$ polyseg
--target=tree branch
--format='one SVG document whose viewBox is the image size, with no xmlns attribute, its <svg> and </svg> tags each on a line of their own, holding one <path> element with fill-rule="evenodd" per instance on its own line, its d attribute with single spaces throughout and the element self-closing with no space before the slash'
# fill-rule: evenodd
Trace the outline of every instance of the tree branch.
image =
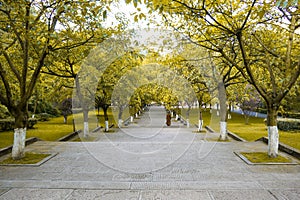
<svg viewBox="0 0 300 200">
<path fill-rule="evenodd" d="M 0 61 L 0 76 L 4 85 L 6 93 L 6 98 L 3 97 L 1 93 L 0 96 L 0 100 L 2 104 L 8 107 L 11 107 L 12 101 L 12 93 L 10 87 L 9 81 L 8 81 L 6 76 L 6 72 L 3 67 Z"/>
<path fill-rule="evenodd" d="M 277 53 L 276 55 L 276 53 L 269 49 L 268 48 L 260 39 L 260 38 L 257 37 L 255 33 L 250 34 L 253 35 L 256 40 L 257 40 L 259 44 L 261 44 L 262 47 L 269 53 L 275 57 L 279 58 L 277 57 L 279 57 Z"/>
<path fill-rule="evenodd" d="M 7 51 L 2 50 L 2 54 L 3 54 L 6 60 L 7 61 L 10 68 L 15 75 L 19 82 L 20 84 L 21 82 L 21 76 L 19 72 L 15 66 L 14 65 L 9 56 L 6 52 Z"/>
</svg>

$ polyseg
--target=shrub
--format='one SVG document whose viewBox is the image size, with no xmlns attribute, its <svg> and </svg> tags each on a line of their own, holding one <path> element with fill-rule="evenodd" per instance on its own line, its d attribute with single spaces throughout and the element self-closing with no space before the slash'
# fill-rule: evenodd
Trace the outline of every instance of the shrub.
<svg viewBox="0 0 300 200">
<path fill-rule="evenodd" d="M 278 129 L 286 131 L 293 130 L 300 130 L 300 119 L 291 119 L 283 118 L 279 118 L 277 122 Z"/>
<path fill-rule="evenodd" d="M 39 121 L 49 121 L 49 118 L 54 117 L 50 114 L 46 113 L 40 113 L 36 115 L 36 117 L 38 120 Z"/>
<path fill-rule="evenodd" d="M 6 107 L 1 104 L 0 105 L 0 119 L 5 119 L 10 116 L 9 112 Z"/>
<path fill-rule="evenodd" d="M 0 131 L 9 131 L 14 129 L 15 125 L 15 120 L 13 118 L 9 118 L 7 119 L 1 119 L 0 122 Z M 33 128 L 33 126 L 37 123 L 37 119 L 31 118 L 29 118 L 27 126 L 27 128 Z"/>
<path fill-rule="evenodd" d="M 13 130 L 14 128 L 14 119 L 1 119 L 0 122 L 0 130 L 3 131 Z"/>
</svg>

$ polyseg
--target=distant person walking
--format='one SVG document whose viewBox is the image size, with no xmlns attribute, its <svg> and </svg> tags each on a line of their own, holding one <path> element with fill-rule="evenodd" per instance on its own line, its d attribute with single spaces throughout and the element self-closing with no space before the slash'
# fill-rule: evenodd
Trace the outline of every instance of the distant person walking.
<svg viewBox="0 0 300 200">
<path fill-rule="evenodd" d="M 171 115 L 170 111 L 167 111 L 166 120 L 166 125 L 169 126 L 171 125 Z"/>
</svg>

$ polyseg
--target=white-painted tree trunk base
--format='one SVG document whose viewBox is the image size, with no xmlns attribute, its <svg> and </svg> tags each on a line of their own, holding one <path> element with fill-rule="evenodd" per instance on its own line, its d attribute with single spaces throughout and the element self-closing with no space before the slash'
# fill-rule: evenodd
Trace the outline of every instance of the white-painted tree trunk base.
<svg viewBox="0 0 300 200">
<path fill-rule="evenodd" d="M 231 114 L 228 114 L 228 119 L 231 119 L 232 118 Z"/>
<path fill-rule="evenodd" d="M 107 121 L 105 121 L 105 131 L 109 131 L 109 122 Z"/>
<path fill-rule="evenodd" d="M 186 125 L 188 129 L 190 126 L 189 119 L 186 119 Z"/>
<path fill-rule="evenodd" d="M 15 159 L 20 159 L 24 157 L 25 155 L 24 151 L 25 149 L 25 144 L 26 132 L 26 128 L 18 128 L 14 129 L 14 138 L 12 152 L 12 158 Z"/>
<path fill-rule="evenodd" d="M 120 119 L 118 121 L 118 126 L 119 128 L 122 127 L 123 121 L 124 120 Z"/>
<path fill-rule="evenodd" d="M 130 116 L 130 122 L 133 122 L 134 118 L 133 116 Z"/>
<path fill-rule="evenodd" d="M 135 117 L 138 118 L 138 113 L 137 114 L 136 112 Z"/>
<path fill-rule="evenodd" d="M 177 114 L 176 113 L 176 118 L 174 119 L 178 120 L 179 119 L 179 115 Z"/>
<path fill-rule="evenodd" d="M 218 112 L 217 110 L 216 115 L 219 116 L 219 111 Z"/>
<path fill-rule="evenodd" d="M 203 120 L 199 120 L 198 125 L 198 131 L 202 131 L 203 129 Z"/>
<path fill-rule="evenodd" d="M 65 117 L 64 118 L 64 123 L 67 123 L 67 121 Z"/>
<path fill-rule="evenodd" d="M 171 118 L 175 117 L 174 116 L 174 113 L 172 111 L 171 113 Z"/>
<path fill-rule="evenodd" d="M 227 140 L 227 122 L 220 122 L 220 140 L 225 141 L 223 140 Z"/>
<path fill-rule="evenodd" d="M 89 126 L 88 122 L 84 122 L 84 129 L 83 134 L 84 138 L 87 138 L 89 134 Z"/>
<path fill-rule="evenodd" d="M 277 157 L 278 153 L 279 139 L 279 135 L 277 126 L 268 126 L 268 140 L 269 138 L 268 145 L 268 155 L 271 157 Z"/>
</svg>

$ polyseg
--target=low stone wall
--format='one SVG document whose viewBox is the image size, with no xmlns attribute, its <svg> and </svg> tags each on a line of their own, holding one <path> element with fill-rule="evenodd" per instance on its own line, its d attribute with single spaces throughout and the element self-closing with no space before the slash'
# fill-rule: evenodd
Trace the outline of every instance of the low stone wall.
<svg viewBox="0 0 300 200">
<path fill-rule="evenodd" d="M 0 156 L 2 156 L 8 154 L 12 152 L 12 149 L 13 145 L 0 149 Z M 31 138 L 26 139 L 25 144 L 26 146 L 40 140 L 41 139 L 39 139 L 35 137 L 31 137 Z"/>
<path fill-rule="evenodd" d="M 284 144 L 280 143 L 279 144 L 279 150 L 280 150 L 286 153 L 299 159 L 300 159 L 300 151 L 294 148 Z M 267 137 L 263 137 L 255 141 L 261 141 L 267 144 L 268 144 L 268 139 Z"/>
<path fill-rule="evenodd" d="M 77 130 L 79 131 L 76 131 L 64 136 L 57 140 L 58 141 L 67 141 L 75 137 L 75 136 L 79 136 L 78 135 L 81 131 L 82 130 Z"/>
<path fill-rule="evenodd" d="M 237 141 L 246 142 L 246 140 L 233 133 L 229 131 L 227 131 L 228 136 L 229 136 L 235 140 Z"/>
</svg>

